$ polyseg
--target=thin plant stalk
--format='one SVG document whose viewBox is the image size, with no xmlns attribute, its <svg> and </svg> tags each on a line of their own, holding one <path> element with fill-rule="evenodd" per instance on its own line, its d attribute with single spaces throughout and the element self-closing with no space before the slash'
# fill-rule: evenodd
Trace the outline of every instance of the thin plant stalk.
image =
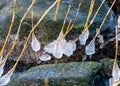
<svg viewBox="0 0 120 86">
<path fill-rule="evenodd" d="M 61 31 L 63 32 L 65 25 L 67 18 L 71 8 L 71 5 L 70 5 L 66 14 L 62 27 Z"/>
<path fill-rule="evenodd" d="M 24 53 L 30 38 L 33 32 L 36 28 L 41 22 L 50 10 L 56 5 L 57 1 L 55 1 L 45 12 L 42 16 L 34 26 L 30 32 L 27 38 L 23 48 L 19 56 L 18 57 L 18 58 L 15 64 L 11 70 L 8 71 L 10 71 L 16 68 L 17 65 L 22 57 L 22 56 Z"/>
<path fill-rule="evenodd" d="M 61 0 L 57 0 L 57 6 L 54 18 L 54 21 L 56 21 L 59 9 Z"/>
<path fill-rule="evenodd" d="M 91 42 L 91 44 L 93 40 L 94 41 L 99 33 L 101 32 L 99 31 L 103 28 L 102 27 L 104 24 L 110 12 L 116 1 L 117 0 L 114 0 L 111 6 L 106 14 L 106 15 L 102 22 L 95 35 Z"/>
<path fill-rule="evenodd" d="M 4 50 L 7 44 L 10 33 L 11 33 L 14 22 L 15 18 L 16 10 L 16 0 L 14 0 L 14 7 L 13 11 L 12 20 L 10 25 L 9 30 L 4 43 L 0 52 L 0 58 L 4 52 Z"/>
<path fill-rule="evenodd" d="M 85 29 L 88 25 L 88 22 L 92 14 L 95 1 L 96 0 L 91 0 L 91 2 L 89 10 L 88 15 L 85 26 L 84 27 Z"/>
<path fill-rule="evenodd" d="M 64 35 L 64 39 L 70 31 L 71 31 L 75 24 L 77 20 L 80 9 L 81 3 L 80 3 L 78 7 L 78 8 L 74 21 L 70 27 L 69 30 L 68 28 Z"/>
<path fill-rule="evenodd" d="M 21 26 L 22 23 L 29 11 L 32 7 L 36 1 L 37 0 L 34 0 L 32 3 L 23 16 L 20 22 L 16 36 L 16 37 L 13 42 L 12 46 L 10 50 L 2 61 L 1 63 L 0 61 L 0 65 L 4 63 L 4 61 L 6 61 L 7 60 L 9 56 L 12 52 L 14 49 L 15 45 L 16 45 L 19 34 Z"/>
<path fill-rule="evenodd" d="M 79 37 L 74 40 L 75 43 L 80 37 L 81 39 L 81 37 L 88 29 L 93 23 L 99 11 L 103 5 L 105 1 L 106 0 L 103 0 L 103 1 L 98 8 L 94 16 L 90 22 L 90 24 L 86 27 L 88 28 L 83 29 L 82 33 Z"/>
</svg>

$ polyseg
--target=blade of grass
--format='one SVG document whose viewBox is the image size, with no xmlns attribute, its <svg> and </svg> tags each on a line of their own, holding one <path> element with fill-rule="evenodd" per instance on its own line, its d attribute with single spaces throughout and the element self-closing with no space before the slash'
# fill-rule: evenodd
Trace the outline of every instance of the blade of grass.
<svg viewBox="0 0 120 86">
<path fill-rule="evenodd" d="M 0 63 L 0 65 L 4 63 L 4 61 L 6 61 L 7 60 L 9 56 L 12 52 L 14 49 L 15 45 L 16 45 L 19 34 L 21 26 L 22 23 L 28 13 L 36 1 L 37 0 L 34 0 L 29 7 L 23 16 L 20 22 L 17 33 L 16 37 L 13 42 L 12 46 L 10 50 L 5 57 Z"/>
<path fill-rule="evenodd" d="M 71 28 L 67 29 L 64 35 L 64 39 L 70 31 L 71 31 L 75 24 L 77 20 L 80 9 L 81 3 L 80 3 L 78 7 L 78 8 L 74 21 L 70 27 Z"/>
<path fill-rule="evenodd" d="M 19 56 L 18 57 L 18 58 L 15 64 L 11 70 L 15 69 L 17 65 L 22 57 L 22 56 L 24 53 L 30 38 L 33 32 L 36 28 L 41 22 L 50 10 L 56 5 L 57 1 L 55 1 L 45 12 L 42 16 L 34 26 L 30 32 L 27 38 L 23 48 Z"/>
<path fill-rule="evenodd" d="M 63 32 L 65 25 L 67 18 L 71 8 L 71 5 L 70 5 L 66 14 L 63 24 L 61 30 Z"/>
<path fill-rule="evenodd" d="M 106 0 L 103 0 L 103 1 L 98 8 L 94 16 L 90 22 L 90 24 L 86 27 L 88 28 L 84 28 L 81 35 L 77 38 L 73 41 L 75 42 L 80 39 L 78 38 L 82 38 L 81 37 L 88 29 L 93 23 L 99 11 L 103 5 L 105 1 Z"/>
<path fill-rule="evenodd" d="M 4 43 L 0 52 L 0 57 L 1 57 L 7 44 L 10 33 L 11 33 L 14 22 L 15 18 L 16 10 L 16 0 L 14 0 L 14 6 L 12 18 L 11 24 L 9 28 L 9 30 Z"/>
<path fill-rule="evenodd" d="M 98 30 L 95 35 L 93 39 L 92 38 L 91 42 L 95 40 L 97 36 L 100 32 L 100 31 L 102 28 L 102 27 L 104 24 L 109 14 L 112 9 L 112 8 L 114 5 L 116 1 L 117 0 L 114 0 L 111 6 L 106 14 L 106 15 L 101 24 L 99 28 L 98 29 Z"/>
<path fill-rule="evenodd" d="M 54 18 L 54 21 L 56 21 L 59 9 L 61 0 L 57 0 L 57 6 Z"/>
</svg>

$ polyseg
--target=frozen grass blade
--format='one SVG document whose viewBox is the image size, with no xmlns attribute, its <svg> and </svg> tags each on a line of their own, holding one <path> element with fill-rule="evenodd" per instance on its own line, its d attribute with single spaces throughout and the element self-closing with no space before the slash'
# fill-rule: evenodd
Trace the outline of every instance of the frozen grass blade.
<svg viewBox="0 0 120 86">
<path fill-rule="evenodd" d="M 0 86 L 2 86 L 7 85 L 10 80 L 11 77 L 14 71 L 14 69 L 12 69 L 9 71 L 4 75 L 0 78 Z"/>
<path fill-rule="evenodd" d="M 91 0 L 91 2 L 88 14 L 84 28 L 81 35 L 79 37 L 74 40 L 74 42 L 75 42 L 82 37 L 82 36 L 86 31 L 88 28 L 88 24 L 89 18 L 90 18 L 93 11 L 93 7 L 94 7 L 95 0 Z"/>
<path fill-rule="evenodd" d="M 0 78 L 2 76 L 4 69 L 4 67 L 6 62 L 5 60 L 2 64 L 0 61 Z"/>
<path fill-rule="evenodd" d="M 33 31 L 32 35 L 32 39 L 31 46 L 33 50 L 33 51 L 38 52 L 40 50 L 41 46 L 40 42 L 38 41 Z"/>
<path fill-rule="evenodd" d="M 99 11 L 103 5 L 105 1 L 106 0 L 103 0 L 103 1 L 100 5 L 95 14 L 93 18 L 90 22 L 90 23 L 87 27 L 83 29 L 82 34 L 80 34 L 80 36 L 73 41 L 75 42 L 81 38 L 81 37 L 92 24 L 93 24 L 94 20 L 96 17 Z M 87 24 L 87 23 L 86 22 L 86 24 Z"/>
<path fill-rule="evenodd" d="M 111 86 L 118 86 L 120 83 L 120 79 L 119 81 L 120 77 L 120 70 L 118 66 L 117 62 L 118 48 L 118 34 L 117 36 L 118 32 L 118 26 L 116 26 L 116 49 L 114 63 L 112 73 L 112 78 L 110 78 L 109 82 Z"/>
<path fill-rule="evenodd" d="M 18 58 L 14 66 L 13 65 L 13 69 L 15 69 L 17 65 L 22 57 L 22 56 L 24 53 L 30 38 L 33 32 L 36 28 L 41 22 L 50 10 L 56 5 L 57 1 L 55 1 L 45 12 L 42 16 L 34 26 L 30 32 L 27 38 L 23 48 L 19 56 L 18 57 Z"/>
<path fill-rule="evenodd" d="M 79 40 L 81 45 L 85 45 L 87 40 L 89 36 L 89 30 L 86 30 L 86 31 L 81 37 Z"/>
<path fill-rule="evenodd" d="M 17 34 L 13 42 L 12 46 L 10 50 L 5 57 L 2 62 L 2 63 L 7 60 L 7 59 L 14 49 L 15 45 L 16 45 L 19 34 L 21 26 L 22 23 L 29 11 L 32 7 L 36 1 L 37 0 L 34 0 L 32 3 L 23 16 L 20 22 L 18 29 Z"/>
<path fill-rule="evenodd" d="M 94 40 L 90 42 L 85 48 L 86 55 L 89 55 L 90 56 L 94 54 L 95 52 L 95 40 Z"/>
<path fill-rule="evenodd" d="M 114 0 L 111 6 L 105 16 L 105 17 L 102 22 L 95 35 L 93 39 L 91 40 L 95 40 L 98 35 L 99 34 L 101 29 L 102 29 L 102 27 L 104 24 L 110 12 L 116 1 L 117 0 Z"/>
</svg>

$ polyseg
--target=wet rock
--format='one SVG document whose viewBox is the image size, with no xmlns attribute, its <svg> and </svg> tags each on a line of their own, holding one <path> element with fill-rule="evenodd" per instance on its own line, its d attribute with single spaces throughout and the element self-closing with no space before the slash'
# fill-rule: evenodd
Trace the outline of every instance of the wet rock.
<svg viewBox="0 0 120 86">
<path fill-rule="evenodd" d="M 98 71 L 102 66 L 102 64 L 95 62 L 74 62 L 70 63 L 61 63 L 55 64 L 43 65 L 35 67 L 32 68 L 27 71 L 17 75 L 13 76 L 13 79 L 12 77 L 10 84 L 9 82 L 9 86 L 17 86 L 15 85 L 20 86 L 44 86 L 45 83 L 49 85 L 50 86 L 89 86 L 90 84 L 88 83 L 90 79 L 90 77 Z"/>
</svg>

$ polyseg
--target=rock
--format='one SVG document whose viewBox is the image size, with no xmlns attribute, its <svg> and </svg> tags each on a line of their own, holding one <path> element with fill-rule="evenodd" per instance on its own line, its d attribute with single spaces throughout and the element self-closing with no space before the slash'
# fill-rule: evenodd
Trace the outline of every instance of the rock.
<svg viewBox="0 0 120 86">
<path fill-rule="evenodd" d="M 102 66 L 102 64 L 101 63 L 93 62 L 73 62 L 71 63 L 63 63 L 53 64 L 43 65 L 37 66 L 32 68 L 27 71 L 17 75 L 13 76 L 13 79 L 12 77 L 10 84 L 9 82 L 9 86 L 44 86 L 44 81 L 47 77 L 48 81 L 48 85 L 51 86 L 89 86 L 89 83 L 88 83 L 91 76 L 97 72 Z"/>
<path fill-rule="evenodd" d="M 114 61 L 114 59 L 105 58 L 100 61 L 104 66 L 103 67 L 103 69 L 108 77 L 112 77 L 112 72 Z M 117 63 L 118 61 L 119 68 L 120 66 L 120 61 L 118 59 Z"/>
</svg>

